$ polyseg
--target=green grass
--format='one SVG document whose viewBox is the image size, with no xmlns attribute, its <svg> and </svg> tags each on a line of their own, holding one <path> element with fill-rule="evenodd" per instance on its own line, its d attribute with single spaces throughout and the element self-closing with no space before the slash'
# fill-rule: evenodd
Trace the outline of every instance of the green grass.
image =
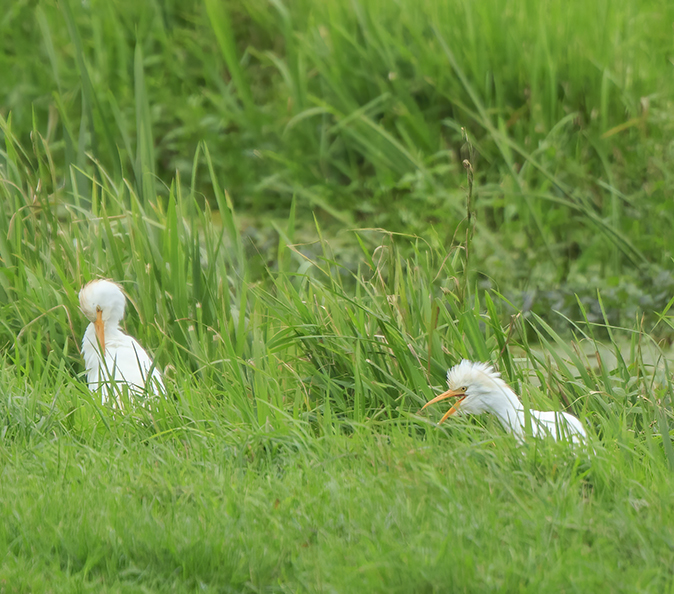
<svg viewBox="0 0 674 594">
<path fill-rule="evenodd" d="M 671 7 L 664 2 L 611 4 L 508 2 L 379 2 L 219 3 L 15 2 L 0 20 L 0 67 L 7 75 L 0 102 L 0 592 L 39 592 L 556 591 L 674 592 L 672 388 L 668 351 L 656 338 L 671 335 L 671 177 L 666 166 L 671 143 Z M 153 352 L 169 393 L 150 408 L 128 406 L 123 415 L 87 391 L 79 347 L 87 322 L 79 311 L 77 292 L 97 276 L 116 279 L 130 296 L 125 328 Z M 420 406 L 445 385 L 446 369 L 464 358 L 493 362 L 530 408 L 570 410 L 584 421 L 590 436 L 587 448 L 531 439 L 519 446 L 493 418 L 453 419 L 438 428 L 441 407 L 419 414 Z M 475 146 L 474 230 L 466 263 L 466 177 L 461 126 Z M 523 309 L 509 297 L 536 288 L 550 292 L 538 307 Z"/>
<path fill-rule="evenodd" d="M 553 592 L 563 590 L 642 591 L 669 592 L 672 584 L 671 497 L 673 482 L 669 472 L 654 478 L 638 453 L 598 451 L 591 461 L 577 459 L 564 448 L 523 451 L 507 438 L 484 442 L 429 435 L 427 441 L 393 429 L 386 437 L 358 429 L 349 437 L 309 438 L 300 428 L 283 436 L 274 431 L 190 434 L 179 438 L 142 441 L 132 426 L 125 438 L 78 441 L 68 437 L 38 445 L 4 448 L 0 504 L 4 519 L 0 539 L 7 550 L 0 573 L 6 591 L 163 591 L 307 591 L 374 592 L 493 591 Z"/>
<path fill-rule="evenodd" d="M 363 591 L 519 590 L 537 592 L 563 589 L 661 592 L 671 588 L 674 551 L 670 530 L 674 459 L 670 434 L 672 390 L 667 369 L 643 355 L 653 342 L 642 330 L 610 329 L 608 346 L 618 358 L 614 369 L 585 356 L 576 343 L 595 350 L 594 325 L 580 321 L 570 343 L 540 320 L 503 322 L 504 305 L 497 294 L 461 290 L 462 251 L 437 252 L 419 239 L 369 232 L 355 234 L 363 254 L 355 273 L 336 263 L 329 240 L 318 238 L 312 254 L 293 244 L 294 218 L 279 227 L 278 268 L 250 281 L 261 264 L 246 254 L 235 216 L 219 192 L 224 227 L 213 225 L 211 211 L 182 195 L 177 183 L 165 209 L 151 203 L 143 205 L 129 188 L 113 186 L 102 171 L 86 193 L 93 198 L 91 210 L 39 197 L 34 201 L 10 183 L 4 184 L 0 228 L 4 263 L 1 306 L 0 445 L 3 560 L 0 579 L 6 591 Z M 121 280 L 132 299 L 125 327 L 153 351 L 167 379 L 168 395 L 150 409 L 130 407 L 125 414 L 100 405 L 84 384 L 78 345 L 87 322 L 77 309 L 77 289 L 96 274 Z M 444 382 L 444 371 L 463 357 L 494 361 L 530 407 L 567 407 L 583 419 L 591 432 L 589 450 L 541 440 L 520 446 L 491 418 L 434 425 L 441 411 L 418 415 L 419 408 Z M 631 347 L 621 355 L 620 336 L 631 337 Z"/>
<path fill-rule="evenodd" d="M 176 172 L 214 206 L 211 178 L 205 167 L 193 168 L 194 155 L 201 140 L 209 146 L 220 186 L 228 190 L 240 213 L 253 215 L 261 246 L 268 239 L 261 213 L 285 219 L 294 199 L 302 222 L 316 212 L 326 230 L 354 225 L 425 234 L 429 225 L 438 229 L 439 245 L 449 241 L 463 216 L 462 126 L 477 146 L 475 206 L 482 232 L 476 248 L 493 284 L 502 288 L 549 289 L 551 285 L 571 283 L 572 288 L 636 279 L 655 291 L 674 251 L 671 239 L 674 213 L 668 198 L 674 188 L 668 166 L 674 129 L 671 26 L 674 8 L 665 0 L 596 3 L 522 0 L 389 2 L 378 1 L 224 2 L 44 2 L 16 2 L 0 23 L 4 51 L 0 66 L 7 76 L 0 94 L 0 115 L 12 114 L 14 135 L 25 144 L 39 131 L 53 150 L 55 170 L 69 192 L 73 183 L 86 183 L 79 174 L 72 180 L 66 167 L 72 163 L 91 172 L 90 153 L 119 181 L 124 175 L 143 202 L 166 192 Z"/>
</svg>

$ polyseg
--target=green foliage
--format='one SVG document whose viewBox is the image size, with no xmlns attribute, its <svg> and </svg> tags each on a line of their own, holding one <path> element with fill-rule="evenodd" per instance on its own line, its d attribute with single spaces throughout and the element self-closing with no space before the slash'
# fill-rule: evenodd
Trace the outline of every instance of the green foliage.
<svg viewBox="0 0 674 594">
<path fill-rule="evenodd" d="M 83 2 L 42 0 L 33 15 L 33 4 L 15 1 L 0 25 L 4 48 L 0 68 L 7 74 L 0 95 L 0 114 L 13 116 L 15 135 L 24 142 L 31 130 L 46 130 L 57 173 L 71 183 L 66 163 L 93 171 L 86 155 L 91 152 L 118 183 L 124 175 L 144 204 L 159 192 L 165 200 L 176 171 L 215 206 L 208 169 L 193 169 L 192 157 L 202 139 L 210 147 L 219 185 L 229 192 L 241 213 L 286 215 L 294 198 L 301 220 L 316 209 L 328 227 L 357 223 L 422 234 L 432 224 L 441 229 L 441 240 L 449 240 L 464 212 L 461 126 L 468 129 L 477 149 L 475 206 L 481 234 L 475 250 L 495 281 L 532 288 L 599 275 L 652 277 L 644 261 L 666 266 L 672 253 L 672 180 L 667 167 L 672 148 L 671 26 L 674 8 L 663 0 L 627 3 L 500 0 L 481 2 L 426 0 L 419 2 L 263 1 Z"/>
<path fill-rule="evenodd" d="M 166 205 L 141 200 L 129 184 L 117 184 L 100 165 L 73 199 L 61 188 L 47 194 L 41 181 L 50 171 L 30 164 L 51 161 L 47 144 L 42 157 L 8 142 L 6 171 L 0 211 L 3 266 L 1 280 L 0 463 L 1 546 L 7 550 L 0 579 L 20 589 L 131 589 L 315 591 L 328 585 L 336 590 L 437 590 L 450 581 L 462 589 L 514 588 L 535 591 L 604 586 L 660 591 L 671 580 L 672 550 L 666 543 L 672 507 L 662 504 L 672 489 L 671 386 L 666 361 L 644 331 L 604 328 L 611 343 L 601 346 L 587 317 L 576 325 L 572 343 L 532 314 L 527 329 L 518 315 L 504 327 L 504 303 L 497 294 L 460 288 L 465 266 L 462 248 L 441 253 L 418 238 L 374 230 L 351 234 L 362 255 L 355 271 L 342 266 L 317 223 L 314 246 L 296 244 L 294 212 L 279 232 L 277 266 L 263 266 L 246 253 L 231 203 L 209 168 L 221 215 L 219 220 L 176 180 L 169 189 Z M 125 328 L 153 351 L 169 392 L 146 409 L 126 401 L 123 412 L 102 405 L 83 383 L 79 342 L 87 322 L 78 311 L 78 288 L 97 275 L 122 281 L 131 301 Z M 445 370 L 463 357 L 494 361 L 528 406 L 571 410 L 585 421 L 591 436 L 587 448 L 536 440 L 520 446 L 492 419 L 454 420 L 440 428 L 418 410 L 444 383 Z M 632 336 L 626 353 L 623 335 Z"/>
<path fill-rule="evenodd" d="M 672 223 L 670 157 L 672 76 L 662 75 L 672 45 L 670 3 L 490 2 L 245 2 L 42 2 L 12 2 L 0 20 L 0 68 L 6 75 L 0 94 L 0 423 L 0 591 L 401 591 L 668 591 L 672 585 L 673 393 L 668 355 L 651 336 L 672 334 L 669 263 Z M 79 287 L 100 276 L 121 282 L 130 300 L 124 327 L 153 353 L 169 393 L 146 407 L 109 408 L 85 387 L 79 347 L 87 323 L 78 308 Z M 519 446 L 492 418 L 456 419 L 437 427 L 442 410 L 418 411 L 445 383 L 446 369 L 463 358 L 493 362 L 530 408 L 569 410 L 581 418 L 591 434 L 586 448 L 531 439 Z M 489 286 L 534 291 L 541 282 L 546 294 L 522 311 Z M 466 223 L 465 158 L 474 181 L 470 222 Z M 588 279 L 592 280 L 592 301 L 572 293 Z M 478 156 L 462 147 L 464 126 Z"/>
</svg>

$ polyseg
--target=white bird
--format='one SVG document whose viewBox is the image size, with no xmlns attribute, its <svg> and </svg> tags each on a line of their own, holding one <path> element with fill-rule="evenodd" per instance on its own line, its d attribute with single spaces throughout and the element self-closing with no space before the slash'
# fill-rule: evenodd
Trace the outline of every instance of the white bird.
<svg viewBox="0 0 674 594">
<path fill-rule="evenodd" d="M 451 414 L 481 414 L 489 411 L 497 417 L 505 429 L 513 433 L 519 441 L 523 441 L 525 433 L 525 412 L 522 404 L 514 392 L 500 377 L 493 367 L 485 363 L 464 360 L 447 372 L 447 379 L 449 390 L 430 400 L 422 409 L 432 404 L 451 397 L 460 397 L 439 422 L 444 422 Z M 572 442 L 579 443 L 586 440 L 586 432 L 580 420 L 573 415 L 563 412 L 546 412 L 530 410 L 531 428 L 534 437 L 543 437 L 550 434 L 555 440 L 570 438 Z"/>
<path fill-rule="evenodd" d="M 88 387 L 94 392 L 100 389 L 103 405 L 113 396 L 118 396 L 125 385 L 131 395 L 142 396 L 165 391 L 160 372 L 154 368 L 152 359 L 136 340 L 122 331 L 119 326 L 124 314 L 126 299 L 120 286 L 110 280 L 93 280 L 83 287 L 79 294 L 80 307 L 84 314 L 91 322 L 88 326 L 83 337 L 82 348 L 87 374 Z"/>
</svg>

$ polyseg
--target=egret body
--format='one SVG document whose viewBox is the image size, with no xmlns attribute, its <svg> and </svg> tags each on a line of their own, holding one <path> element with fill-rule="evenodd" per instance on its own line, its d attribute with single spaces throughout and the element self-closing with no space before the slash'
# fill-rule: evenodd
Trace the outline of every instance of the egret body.
<svg viewBox="0 0 674 594">
<path fill-rule="evenodd" d="M 105 404 L 113 394 L 125 385 L 133 395 L 155 394 L 165 390 L 160 372 L 153 368 L 153 362 L 149 355 L 135 339 L 122 331 L 119 326 L 124 314 L 126 299 L 119 285 L 109 280 L 94 280 L 82 288 L 79 294 L 80 307 L 90 322 L 83 337 L 82 348 L 87 374 L 88 387 L 93 391 L 101 390 L 102 403 Z"/>
<path fill-rule="evenodd" d="M 521 442 L 525 437 L 525 413 L 522 403 L 509 386 L 500 378 L 500 374 L 489 364 L 464 360 L 447 372 L 447 379 L 449 390 L 429 401 L 423 408 L 447 398 L 455 397 L 459 398 L 439 422 L 444 422 L 449 416 L 457 414 L 481 414 L 487 412 L 494 414 L 499 420 L 505 429 L 513 433 Z M 580 420 L 573 415 L 563 412 L 546 412 L 531 410 L 530 414 L 532 434 L 536 437 L 550 435 L 555 439 L 569 439 L 575 443 L 586 440 L 586 433 Z"/>
</svg>

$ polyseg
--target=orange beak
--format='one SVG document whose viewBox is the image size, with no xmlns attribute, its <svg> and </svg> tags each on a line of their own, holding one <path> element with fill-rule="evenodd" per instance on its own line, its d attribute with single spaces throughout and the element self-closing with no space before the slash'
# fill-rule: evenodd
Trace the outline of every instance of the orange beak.
<svg viewBox="0 0 674 594">
<path fill-rule="evenodd" d="M 442 423 L 451 415 L 453 415 L 458 412 L 459 406 L 461 402 L 465 399 L 466 395 L 464 391 L 460 390 L 449 390 L 432 399 L 423 406 L 421 410 L 425 409 L 428 406 L 435 403 L 448 398 L 455 397 L 461 397 L 449 410 L 441 419 L 438 424 Z"/>
<path fill-rule="evenodd" d="M 102 319 L 102 311 L 99 309 L 97 309 L 96 319 L 94 323 L 95 328 L 95 332 L 100 346 L 101 353 L 104 357 L 105 353 L 105 342 L 104 327 L 104 323 Z"/>
</svg>

